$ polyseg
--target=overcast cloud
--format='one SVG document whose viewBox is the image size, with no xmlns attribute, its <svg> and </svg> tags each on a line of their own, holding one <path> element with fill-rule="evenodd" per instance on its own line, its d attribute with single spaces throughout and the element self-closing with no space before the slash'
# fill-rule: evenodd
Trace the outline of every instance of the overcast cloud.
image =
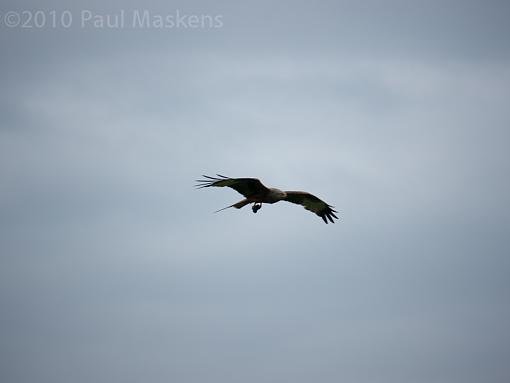
<svg viewBox="0 0 510 383">
<path fill-rule="evenodd" d="M 510 381 L 510 278 L 510 131 L 510 5 L 503 1 L 373 1 L 277 2 L 124 2 L 4 1 L 0 7 L 0 380 L 5 383 L 166 382 L 192 383 L 265 382 L 447 383 Z M 331 226 L 298 206 L 283 203 L 263 207 L 255 216 L 249 208 L 211 213 L 242 198 L 231 189 L 193 190 L 194 180 L 204 173 L 259 177 L 267 186 L 310 191 L 337 208 L 341 220 Z M 220 27 L 131 28 L 129 18 L 136 10 L 164 16 L 180 14 L 220 16 Z M 6 14 L 39 11 L 72 14 L 71 27 L 9 28 Z M 125 12 L 125 27 L 80 26 L 83 9 L 99 17 Z"/>
</svg>

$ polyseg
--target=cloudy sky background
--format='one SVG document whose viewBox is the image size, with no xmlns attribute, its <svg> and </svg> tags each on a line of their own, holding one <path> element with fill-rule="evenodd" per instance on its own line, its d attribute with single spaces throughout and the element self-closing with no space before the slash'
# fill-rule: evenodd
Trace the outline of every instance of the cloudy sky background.
<svg viewBox="0 0 510 383">
<path fill-rule="evenodd" d="M 292 382 L 507 382 L 510 377 L 510 278 L 510 132 L 510 3 L 502 1 L 394 1 L 254 2 L 113 2 L 3 1 L 0 10 L 0 306 L 0 377 L 3 382 Z M 284 203 L 263 207 L 256 216 L 250 210 L 211 212 L 241 199 L 233 190 L 193 190 L 196 177 L 214 173 L 259 177 L 269 186 L 310 191 L 336 207 L 342 220 L 331 226 L 297 206 Z M 100 16 L 145 9 L 156 15 L 192 14 L 221 15 L 222 27 L 198 29 L 80 28 L 80 12 L 87 9 Z M 72 28 L 7 28 L 4 16 L 9 11 L 71 11 Z"/>
</svg>

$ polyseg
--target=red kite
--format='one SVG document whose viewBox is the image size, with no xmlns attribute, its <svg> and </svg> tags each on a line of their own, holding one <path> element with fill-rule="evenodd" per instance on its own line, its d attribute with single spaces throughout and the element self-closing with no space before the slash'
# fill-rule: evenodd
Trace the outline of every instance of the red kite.
<svg viewBox="0 0 510 383">
<path fill-rule="evenodd" d="M 219 178 L 203 175 L 207 179 L 198 180 L 197 188 L 213 187 L 230 187 L 243 195 L 245 199 L 217 211 L 233 207 L 239 209 L 248 204 L 253 203 L 252 210 L 254 214 L 262 207 L 262 203 L 267 203 L 272 204 L 281 201 L 286 201 L 297 204 L 303 205 L 305 209 L 313 212 L 323 219 L 327 225 L 329 221 L 334 224 L 333 218 L 339 219 L 334 213 L 338 213 L 332 207 L 317 197 L 309 193 L 300 191 L 284 191 L 274 188 L 268 188 L 262 184 L 260 180 L 253 178 L 230 178 L 217 174 Z"/>
</svg>

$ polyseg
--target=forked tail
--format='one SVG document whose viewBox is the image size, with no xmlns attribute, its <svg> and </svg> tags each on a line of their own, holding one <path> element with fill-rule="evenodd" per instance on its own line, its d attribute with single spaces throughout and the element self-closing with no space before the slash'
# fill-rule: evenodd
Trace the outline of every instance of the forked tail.
<svg viewBox="0 0 510 383">
<path fill-rule="evenodd" d="M 216 211 L 214 212 L 216 213 L 232 207 L 239 209 L 250 203 L 251 202 L 247 199 L 242 200 L 234 204 L 223 208 Z"/>
</svg>

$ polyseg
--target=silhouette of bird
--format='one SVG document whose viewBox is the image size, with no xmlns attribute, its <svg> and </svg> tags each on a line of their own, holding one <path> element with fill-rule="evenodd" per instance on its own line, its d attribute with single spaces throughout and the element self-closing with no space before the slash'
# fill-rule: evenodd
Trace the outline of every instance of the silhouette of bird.
<svg viewBox="0 0 510 383">
<path fill-rule="evenodd" d="M 269 188 L 263 185 L 259 179 L 253 178 L 231 178 L 217 174 L 217 177 L 211 177 L 203 174 L 204 179 L 198 180 L 197 188 L 216 187 L 230 187 L 243 195 L 245 199 L 217 211 L 218 212 L 232 207 L 239 209 L 248 204 L 253 203 L 252 210 L 254 214 L 261 208 L 263 203 L 272 204 L 281 201 L 286 201 L 304 206 L 305 209 L 310 211 L 321 217 L 327 225 L 328 221 L 334 224 L 334 220 L 339 218 L 334 214 L 338 212 L 331 206 L 317 197 L 309 193 L 301 191 L 284 191 L 274 188 Z"/>
</svg>

